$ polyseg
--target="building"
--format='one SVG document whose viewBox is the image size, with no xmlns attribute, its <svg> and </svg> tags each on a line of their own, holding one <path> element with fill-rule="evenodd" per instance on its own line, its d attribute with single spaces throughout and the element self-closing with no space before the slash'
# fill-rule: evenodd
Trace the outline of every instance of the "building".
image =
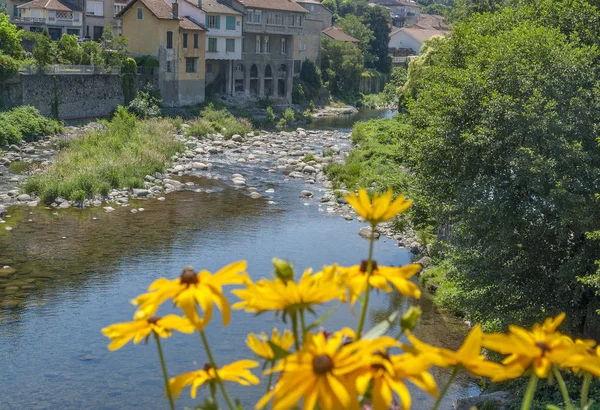
<svg viewBox="0 0 600 410">
<path fill-rule="evenodd" d="M 243 31 L 243 44 L 241 60 L 234 62 L 234 94 L 244 94 L 248 96 L 267 97 L 291 103 L 294 70 L 299 72 L 301 60 L 294 60 L 294 47 L 299 48 L 299 40 L 304 32 L 305 21 L 307 10 L 291 0 L 231 0 L 232 7 L 244 14 Z"/>
<path fill-rule="evenodd" d="M 396 65 L 406 63 L 409 57 L 420 55 L 420 51 L 422 46 L 425 41 L 435 36 L 445 36 L 449 31 L 422 27 L 415 25 L 414 26 L 401 28 L 394 28 L 390 34 L 390 41 L 389 45 L 393 60 L 393 64 Z"/>
<path fill-rule="evenodd" d="M 121 34 L 121 20 L 116 18 L 117 14 L 124 9 L 127 4 L 127 0 L 86 0 L 86 9 L 85 30 L 84 37 L 95 41 L 99 40 L 103 33 L 104 27 L 108 25 L 112 26 L 114 35 L 117 35 Z"/>
<path fill-rule="evenodd" d="M 181 14 L 188 16 L 196 21 L 203 22 L 206 29 L 205 56 L 206 54 L 205 71 L 206 84 L 208 92 L 233 94 L 234 90 L 234 61 L 242 60 L 242 13 L 216 0 L 183 0 L 180 4 Z"/>
<path fill-rule="evenodd" d="M 361 41 L 345 33 L 342 28 L 336 27 L 331 27 L 322 31 L 322 35 L 332 40 L 352 43 L 353 44 L 358 47 Z"/>
<path fill-rule="evenodd" d="M 33 0 L 20 5 L 12 4 L 12 11 L 11 20 L 17 27 L 26 31 L 41 31 L 45 28 L 53 40 L 58 40 L 64 34 L 73 34 L 80 37 L 83 25 L 83 11 L 82 2 L 71 2 L 55 0 Z"/>
<path fill-rule="evenodd" d="M 316 0 L 296 0 L 297 3 L 308 11 L 305 20 L 304 34 L 298 36 L 298 47 L 294 47 L 294 61 L 309 59 L 320 65 L 321 39 L 321 34 L 323 30 L 333 25 L 333 13 L 326 7 Z"/>
<path fill-rule="evenodd" d="M 446 18 L 442 16 L 438 15 L 426 14 L 421 14 L 419 20 L 415 25 L 422 28 L 426 28 L 444 31 L 449 31 L 450 29 L 449 25 L 446 22 Z"/>
<path fill-rule="evenodd" d="M 372 4 L 376 4 L 388 8 L 390 11 L 393 26 L 398 27 L 407 27 L 415 24 L 419 21 L 421 6 L 415 2 L 406 0 L 371 0 Z"/>
<path fill-rule="evenodd" d="M 170 5 L 163 0 L 133 0 L 116 16 L 122 19 L 123 36 L 128 40 L 128 51 L 133 57 L 147 55 L 156 58 L 159 62 L 159 87 L 164 104 L 173 106 L 190 105 L 204 101 L 205 91 L 205 29 L 202 24 L 190 17 L 180 16 L 177 0 Z"/>
</svg>

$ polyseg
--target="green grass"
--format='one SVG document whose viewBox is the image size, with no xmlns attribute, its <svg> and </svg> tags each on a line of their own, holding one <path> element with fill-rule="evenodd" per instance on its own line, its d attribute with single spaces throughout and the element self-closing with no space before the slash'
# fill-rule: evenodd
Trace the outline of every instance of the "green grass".
<svg viewBox="0 0 600 410">
<path fill-rule="evenodd" d="M 320 162 L 318 158 L 313 155 L 314 154 L 308 153 L 310 154 L 306 154 L 301 160 L 302 162 L 307 163 L 311 161 Z"/>
<path fill-rule="evenodd" d="M 0 112 L 0 145 L 13 144 L 17 144 L 23 140 L 28 141 L 32 141 L 37 138 L 50 135 L 54 135 L 62 131 L 63 127 L 61 123 L 52 119 L 42 116 L 37 109 L 31 106 L 20 106 L 4 112 Z"/>
<path fill-rule="evenodd" d="M 250 121 L 244 118 L 237 118 L 225 109 L 216 109 L 213 104 L 210 104 L 201 111 L 199 116 L 186 131 L 186 136 L 205 137 L 211 134 L 222 133 L 227 139 L 237 134 L 244 136 L 252 131 L 252 125 Z"/>
<path fill-rule="evenodd" d="M 171 156 L 183 148 L 180 143 L 176 143 L 172 136 L 174 128 L 169 120 L 154 119 L 139 121 L 120 106 L 112 121 L 107 124 L 107 130 L 90 132 L 83 137 L 72 141 L 70 145 L 59 153 L 54 164 L 50 166 L 46 173 L 29 179 L 24 186 L 25 192 L 37 194 L 45 203 L 51 203 L 59 196 L 72 200 L 78 200 L 98 194 L 106 195 L 114 188 L 143 188 L 144 176 L 164 169 Z"/>
</svg>

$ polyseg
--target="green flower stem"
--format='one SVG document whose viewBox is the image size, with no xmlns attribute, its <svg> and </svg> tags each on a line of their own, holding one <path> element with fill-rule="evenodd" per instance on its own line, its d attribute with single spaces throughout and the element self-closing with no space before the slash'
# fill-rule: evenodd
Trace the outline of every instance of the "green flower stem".
<svg viewBox="0 0 600 410">
<path fill-rule="evenodd" d="M 536 374 L 532 371 L 528 384 L 526 392 L 522 403 L 521 410 L 529 410 L 534 397 L 537 386 L 538 380 L 539 380 Z"/>
<path fill-rule="evenodd" d="M 157 347 L 161 364 L 165 387 L 167 394 L 171 410 L 175 410 L 175 406 L 172 394 L 169 383 L 169 380 L 163 353 L 161 345 L 160 338 L 157 333 L 153 331 L 153 334 L 157 344 Z"/>
<path fill-rule="evenodd" d="M 227 392 L 223 382 L 218 373 L 218 368 L 215 361 L 213 356 L 209 347 L 208 341 L 204 332 L 205 331 L 199 331 L 200 335 L 207 354 L 208 359 L 211 366 L 215 372 L 215 378 L 220 388 L 230 410 L 235 410 L 233 403 Z"/>
<path fill-rule="evenodd" d="M 298 334 L 298 324 L 297 313 L 295 310 L 291 315 L 292 325 L 292 329 L 294 337 L 294 340 L 296 351 L 299 351 L 300 349 L 299 339 Z"/>
<path fill-rule="evenodd" d="M 305 324 L 304 309 L 301 309 L 300 312 L 300 320 L 302 332 L 302 337 L 303 343 L 306 337 L 307 329 Z"/>
<path fill-rule="evenodd" d="M 369 276 L 371 275 L 373 266 L 373 250 L 375 238 L 375 229 L 376 225 L 371 225 L 371 231 L 369 248 L 369 252 L 367 262 L 367 285 L 364 303 L 363 304 L 359 321 L 356 333 L 357 340 L 361 338 L 361 334 L 363 330 L 365 320 L 369 301 L 369 297 L 371 288 L 369 280 Z"/>
<path fill-rule="evenodd" d="M 573 408 L 565 382 L 558 368 L 558 367 L 553 365 L 552 368 L 553 373 L 556 378 L 558 383 L 565 402 L 566 409 L 569 410 L 573 410 Z"/>
<path fill-rule="evenodd" d="M 272 368 L 273 370 L 274 363 L 274 359 L 269 361 L 271 362 L 271 366 L 270 364 L 270 370 L 267 384 L 266 393 L 269 393 L 271 386 L 273 375 Z"/>
<path fill-rule="evenodd" d="M 591 384 L 592 377 L 591 373 L 585 372 L 583 380 L 582 388 L 581 393 L 581 408 L 584 410 L 588 402 L 588 397 L 590 384 Z"/>
<path fill-rule="evenodd" d="M 449 388 L 453 382 L 457 375 L 459 371 L 459 366 L 455 366 L 449 379 L 447 383 L 442 390 L 435 403 L 432 409 L 430 410 L 437 410 L 441 403 Z"/>
</svg>

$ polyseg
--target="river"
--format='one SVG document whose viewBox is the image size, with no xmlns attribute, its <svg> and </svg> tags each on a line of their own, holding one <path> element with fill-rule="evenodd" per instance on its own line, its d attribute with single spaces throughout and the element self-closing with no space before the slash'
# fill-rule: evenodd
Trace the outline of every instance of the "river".
<svg viewBox="0 0 600 410">
<path fill-rule="evenodd" d="M 164 409 L 168 405 L 162 394 L 162 378 L 154 344 L 128 345 L 115 353 L 107 350 L 108 341 L 99 331 L 109 324 L 130 320 L 134 311 L 128 300 L 143 292 L 152 281 L 161 276 L 176 277 L 185 265 L 213 270 L 238 259 L 248 260 L 248 273 L 255 279 L 272 274 L 271 258 L 275 256 L 291 260 L 298 271 L 336 262 L 345 265 L 357 264 L 366 256 L 368 243 L 356 234 L 362 224 L 326 212 L 318 201 L 298 198 L 298 192 L 306 186 L 301 180 L 285 180 L 280 173 L 263 173 L 245 164 L 243 170 L 249 182 L 261 192 L 271 189 L 275 192 L 253 200 L 246 192 L 218 179 L 186 177 L 204 192 L 185 191 L 168 194 L 165 201 L 150 200 L 131 203 L 131 207 L 143 207 L 145 211 L 132 214 L 127 207 L 106 214 L 102 208 L 70 209 L 58 212 L 42 208 L 12 207 L 5 216 L 14 230 L 0 232 L 0 409 Z M 268 313 L 255 318 L 236 310 L 228 328 L 222 328 L 218 314 L 206 330 L 219 364 L 253 356 L 243 341 L 249 332 L 269 331 L 279 323 Z M 419 304 L 423 310 L 423 319 L 415 334 L 429 343 L 456 348 L 463 339 L 466 329 L 460 321 L 442 314 L 433 306 L 430 295 L 425 294 Z M 204 367 L 205 361 L 199 337 L 176 334 L 163 343 L 170 376 Z M 368 323 L 372 325 L 395 309 L 407 307 L 408 301 L 393 295 L 374 293 Z M 375 257 L 379 264 L 405 264 L 411 261 L 411 254 L 383 237 L 375 246 Z M 479 393 L 476 384 L 468 378 L 458 378 L 441 408 L 449 409 L 454 399 Z M 261 397 L 264 387 L 248 388 L 231 386 L 231 393 L 249 409 Z M 344 305 L 325 322 L 327 330 L 356 325 L 356 319 Z M 428 408 L 433 401 L 411 385 L 415 409 Z M 200 402 L 191 400 L 186 389 L 177 404 L 178 408 L 191 407 Z M 349 127 L 336 119 L 319 127 Z M 238 172 L 242 168 L 225 169 L 226 165 L 217 163 L 215 171 Z M 439 384 L 445 383 L 447 372 L 434 372 Z M 17 269 L 15 273 L 1 269 L 5 264 Z M 201 390 L 199 396 L 204 398 L 207 391 Z M 318 184 L 310 188 L 319 192 Z"/>
</svg>

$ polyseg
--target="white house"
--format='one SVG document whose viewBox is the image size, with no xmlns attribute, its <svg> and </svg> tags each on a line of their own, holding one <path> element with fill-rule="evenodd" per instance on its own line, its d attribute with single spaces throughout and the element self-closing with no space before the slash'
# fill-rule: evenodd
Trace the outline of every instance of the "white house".
<svg viewBox="0 0 600 410">
<path fill-rule="evenodd" d="M 407 57 L 420 55 L 420 51 L 423 44 L 426 40 L 436 36 L 445 36 L 448 32 L 443 30 L 439 30 L 430 28 L 424 28 L 414 25 L 415 26 L 400 28 L 394 28 L 390 34 L 390 41 L 389 45 L 390 51 L 393 57 L 393 64 L 405 63 L 407 61 Z"/>
<path fill-rule="evenodd" d="M 205 46 L 206 54 L 206 84 L 214 92 L 225 92 L 229 94 L 233 93 L 233 61 L 242 59 L 242 14 L 236 10 L 216 0 L 185 0 L 180 3 L 180 14 L 202 24 L 207 29 Z"/>
</svg>

